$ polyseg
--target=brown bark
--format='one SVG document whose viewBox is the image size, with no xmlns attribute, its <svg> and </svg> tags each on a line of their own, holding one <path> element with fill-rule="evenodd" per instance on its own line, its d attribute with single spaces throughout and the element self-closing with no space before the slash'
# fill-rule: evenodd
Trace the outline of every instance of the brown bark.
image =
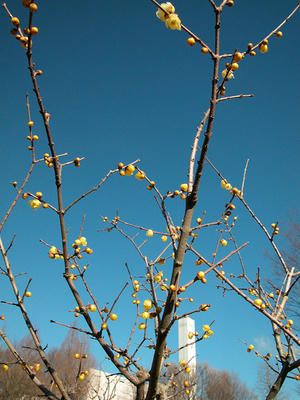
<svg viewBox="0 0 300 400">
<path fill-rule="evenodd" d="M 282 368 L 276 380 L 272 386 L 266 398 L 266 400 L 271 400 L 276 399 L 276 397 L 280 390 L 286 378 L 289 371 L 289 365 L 287 361 L 285 364 L 283 364 Z"/>
<path fill-rule="evenodd" d="M 181 273 L 192 221 L 194 210 L 198 199 L 197 195 L 202 174 L 209 143 L 212 133 L 212 128 L 214 119 L 217 100 L 217 90 L 219 63 L 219 44 L 220 18 L 221 10 L 215 9 L 216 20 L 215 31 L 215 57 L 213 58 L 214 68 L 212 83 L 212 91 L 210 103 L 210 108 L 208 122 L 204 140 L 202 147 L 197 169 L 192 190 L 187 196 L 185 213 L 180 238 L 173 265 L 173 270 L 170 284 L 178 286 Z M 158 387 L 162 364 L 164 359 L 164 354 L 166 347 L 166 338 L 169 332 L 171 320 L 177 296 L 177 293 L 169 291 L 162 319 L 158 329 L 157 341 L 151 369 L 149 385 L 146 400 L 153 400 L 157 399 L 158 391 Z"/>
<path fill-rule="evenodd" d="M 145 383 L 144 383 L 137 385 L 136 390 L 136 399 L 134 400 L 144 400 L 145 392 Z"/>
</svg>

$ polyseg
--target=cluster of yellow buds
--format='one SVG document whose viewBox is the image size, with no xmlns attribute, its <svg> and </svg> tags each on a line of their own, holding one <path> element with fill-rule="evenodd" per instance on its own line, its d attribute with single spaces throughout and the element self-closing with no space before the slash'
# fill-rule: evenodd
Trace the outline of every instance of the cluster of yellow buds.
<svg viewBox="0 0 300 400">
<path fill-rule="evenodd" d="M 28 41 L 28 37 L 18 34 L 18 30 L 20 25 L 20 20 L 16 17 L 11 17 L 11 22 L 16 28 L 12 29 L 11 32 L 12 35 L 16 36 L 16 39 L 19 40 L 24 48 L 27 48 Z M 38 10 L 38 6 L 31 0 L 22 0 L 22 3 L 24 7 L 29 8 L 30 12 L 32 13 L 37 11 Z M 31 29 L 28 28 L 24 28 L 24 34 L 29 35 L 35 35 L 39 32 L 37 27 L 31 27 Z"/>
<path fill-rule="evenodd" d="M 243 54 L 237 51 L 234 53 L 233 60 L 231 63 L 226 63 L 226 70 L 225 68 L 222 72 L 222 76 L 225 81 L 227 81 L 235 77 L 233 71 L 235 71 L 239 68 L 239 64 L 238 64 L 243 58 Z M 223 86 L 223 93 L 220 94 L 224 95 L 225 93 L 225 89 Z"/>
<path fill-rule="evenodd" d="M 85 371 L 80 373 L 78 377 L 79 380 L 83 381 L 85 378 L 89 373 L 89 371 L 87 370 Z"/>
<path fill-rule="evenodd" d="M 189 339 L 193 339 L 194 336 L 197 337 L 199 336 L 199 334 L 196 330 L 195 332 L 188 332 L 188 337 Z"/>
<path fill-rule="evenodd" d="M 49 168 L 53 167 L 53 164 L 52 159 L 48 153 L 45 153 L 44 156 L 45 163 Z"/>
<path fill-rule="evenodd" d="M 230 191 L 231 194 L 236 195 L 240 197 L 241 196 L 241 192 L 238 188 L 234 187 L 232 187 L 232 185 L 225 180 L 223 179 L 221 182 L 221 187 L 225 189 Z"/>
<path fill-rule="evenodd" d="M 163 276 L 163 272 L 161 271 L 160 271 L 155 275 L 154 280 L 156 283 L 162 282 L 161 281 Z"/>
<path fill-rule="evenodd" d="M 54 259 L 59 259 L 59 258 L 63 259 L 63 258 L 62 254 L 60 257 L 58 249 L 54 246 L 51 246 L 49 252 L 48 251 L 49 258 Z"/>
<path fill-rule="evenodd" d="M 254 304 L 261 309 L 265 309 L 266 308 L 266 304 L 264 304 L 261 298 L 257 298 L 254 300 Z"/>
<path fill-rule="evenodd" d="M 27 36 L 31 35 L 33 36 L 38 34 L 38 30 L 39 31 L 37 27 L 31 27 L 30 29 L 28 28 L 24 28 L 24 34 L 29 35 Z"/>
<path fill-rule="evenodd" d="M 40 363 L 37 363 L 33 366 L 31 366 L 33 365 L 29 366 L 30 370 L 38 372 L 40 369 Z"/>
<path fill-rule="evenodd" d="M 122 162 L 119 162 L 118 165 L 119 174 L 122 176 L 128 175 L 126 176 L 132 176 L 135 171 L 137 170 L 136 175 L 135 173 L 135 178 L 140 181 L 144 180 L 146 178 L 146 174 L 145 172 L 138 169 L 132 164 L 128 164 L 126 167 Z M 150 181 L 149 185 L 147 187 L 148 190 L 152 190 L 155 185 L 155 183 L 154 181 Z"/>
<path fill-rule="evenodd" d="M 276 235 L 280 232 L 279 231 L 278 223 L 272 223 L 271 226 L 273 229 L 272 236 Z"/>
<path fill-rule="evenodd" d="M 17 17 L 13 17 L 11 20 L 12 24 L 17 27 L 16 28 L 12 28 L 10 32 L 21 44 L 23 48 L 27 48 L 28 46 L 28 37 L 23 35 L 23 34 L 21 31 L 22 35 L 18 33 L 19 25 L 19 20 Z M 31 29 L 27 28 L 24 28 L 24 34 L 27 35 L 36 35 L 38 32 L 38 28 L 36 27 L 32 27 Z M 30 47 L 32 47 L 32 40 L 30 40 Z"/>
<path fill-rule="evenodd" d="M 120 219 L 120 217 L 119 216 L 115 216 L 117 217 L 113 218 L 111 222 L 114 224 L 117 224 Z"/>
<path fill-rule="evenodd" d="M 158 18 L 163 22 L 165 22 L 166 27 L 173 30 L 181 30 L 181 21 L 178 16 L 179 15 L 175 13 L 175 7 L 169 2 L 168 2 L 160 4 L 161 8 L 158 9 L 156 13 L 157 18 Z"/>
<path fill-rule="evenodd" d="M 84 359 L 88 358 L 87 354 L 84 354 L 80 355 L 79 353 L 75 353 L 74 355 L 75 359 L 78 359 L 83 358 Z"/>
<path fill-rule="evenodd" d="M 155 181 L 150 181 L 150 183 L 147 187 L 147 190 L 152 190 L 155 185 Z"/>
<path fill-rule="evenodd" d="M 208 325 L 203 325 L 203 327 L 202 328 L 205 333 L 204 332 L 203 338 L 206 339 L 213 335 L 214 333 L 210 328 L 210 326 Z"/>
<path fill-rule="evenodd" d="M 226 181 L 227 180 L 222 180 L 221 183 L 221 187 L 227 190 L 231 190 L 232 188 L 231 184 Z"/>
<path fill-rule="evenodd" d="M 33 2 L 35 1 L 29 0 L 22 0 L 22 3 L 24 7 L 29 8 L 31 12 L 36 12 L 38 9 L 37 5 Z"/>
<path fill-rule="evenodd" d="M 29 204 L 32 209 L 38 209 L 41 205 L 42 204 L 40 200 L 42 197 L 42 193 L 40 192 L 36 192 L 36 197 L 39 199 L 34 199 L 29 201 Z M 26 199 L 28 197 L 27 193 L 24 193 L 22 196 L 23 199 Z"/>
<path fill-rule="evenodd" d="M 182 192 L 187 192 L 188 188 L 188 185 L 186 184 L 182 184 L 181 186 L 181 190 L 176 189 L 174 192 L 168 191 L 167 194 L 168 197 L 174 198 L 179 195 L 180 195 L 180 197 L 183 201 L 186 197 L 186 195 Z M 151 188 L 150 189 L 151 191 Z"/>
<path fill-rule="evenodd" d="M 36 192 L 36 195 L 37 199 L 33 199 L 29 201 L 29 204 L 32 209 L 37 209 L 41 207 L 42 203 L 41 201 L 40 201 L 42 197 L 42 193 L 40 192 Z M 26 192 L 22 194 L 22 197 L 25 201 L 28 197 L 28 192 L 27 194 Z M 43 208 L 48 208 L 49 205 L 47 203 L 43 202 Z M 15 182 L 13 182 L 13 185 L 15 186 L 18 184 Z"/>
<path fill-rule="evenodd" d="M 209 306 L 208 305 L 204 303 L 204 304 L 201 305 L 201 311 L 205 311 L 204 312 L 208 310 L 209 308 Z M 198 336 L 197 334 L 196 336 Z"/>
<path fill-rule="evenodd" d="M 124 165 L 121 161 L 118 165 L 119 173 L 122 176 L 126 176 L 124 175 L 130 176 L 134 174 L 135 169 L 134 165 L 130 164 L 125 167 L 124 166 Z"/>
<path fill-rule="evenodd" d="M 27 136 L 27 140 L 28 140 L 32 143 L 30 144 L 32 145 L 28 146 L 28 150 L 32 150 L 32 147 L 33 141 L 37 141 L 39 139 L 38 135 L 29 135 Z"/>
<path fill-rule="evenodd" d="M 257 291 L 255 289 L 249 288 L 251 289 L 248 289 L 250 295 L 258 296 L 257 295 Z"/>
<path fill-rule="evenodd" d="M 74 250 L 76 256 L 80 259 L 82 258 L 82 255 L 80 253 L 84 251 L 85 252 L 88 254 L 92 254 L 93 252 L 93 250 L 91 248 L 87 247 L 87 241 L 85 237 L 81 237 L 77 239 L 76 239 L 72 245 L 72 247 Z M 81 246 L 86 247 L 85 249 L 81 251 L 80 245 Z"/>
<path fill-rule="evenodd" d="M 134 288 L 135 293 L 136 292 L 139 292 L 140 286 L 139 281 L 138 280 L 134 280 L 133 284 Z"/>
<path fill-rule="evenodd" d="M 288 319 L 287 321 L 287 325 L 286 323 L 285 328 L 290 329 L 294 323 L 292 319 Z"/>
<path fill-rule="evenodd" d="M 205 276 L 205 272 L 203 271 L 198 271 L 197 273 L 197 277 L 204 285 L 207 281 L 207 278 Z"/>
</svg>

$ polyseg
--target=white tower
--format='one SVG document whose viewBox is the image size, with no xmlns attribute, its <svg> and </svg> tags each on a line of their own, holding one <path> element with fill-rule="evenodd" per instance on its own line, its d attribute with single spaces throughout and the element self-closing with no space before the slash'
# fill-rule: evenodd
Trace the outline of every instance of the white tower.
<svg viewBox="0 0 300 400">
<path fill-rule="evenodd" d="M 196 354 L 195 335 L 191 335 L 195 333 L 195 321 L 188 316 L 183 318 L 179 319 L 178 324 L 178 332 L 179 358 L 179 362 L 182 360 L 186 361 L 191 369 L 190 378 L 194 380 L 196 373 Z M 193 385 L 190 391 L 190 399 L 194 399 L 196 395 L 196 385 Z"/>
<path fill-rule="evenodd" d="M 186 361 L 192 369 L 196 369 L 196 347 L 194 342 L 196 337 L 192 336 L 190 338 L 188 334 L 195 333 L 195 321 L 191 318 L 187 316 L 187 317 L 178 320 L 178 344 L 180 349 L 179 352 L 179 361 L 182 360 Z"/>
</svg>

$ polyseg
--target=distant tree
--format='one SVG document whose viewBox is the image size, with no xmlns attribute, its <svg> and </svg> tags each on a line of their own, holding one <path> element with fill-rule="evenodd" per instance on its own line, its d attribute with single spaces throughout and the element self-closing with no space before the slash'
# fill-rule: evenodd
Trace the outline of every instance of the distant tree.
<svg viewBox="0 0 300 400">
<path fill-rule="evenodd" d="M 95 359 L 90 353 L 90 348 L 87 336 L 79 337 L 77 332 L 73 330 L 69 330 L 64 340 L 59 348 L 51 349 L 48 353 L 48 359 L 60 375 L 67 390 L 72 400 L 85 400 L 89 385 L 89 370 L 96 365 Z M 24 367 L 17 362 L 9 350 L 0 347 L 0 362 L 5 359 L 5 365 L 9 365 L 7 371 L 1 370 L 0 375 L 0 400 L 31 400 L 40 398 L 40 391 L 30 378 L 24 372 Z M 24 361 L 29 367 L 33 374 L 37 376 L 42 382 L 47 382 L 54 392 L 56 388 L 45 373 L 39 361 L 39 358 L 31 339 L 28 335 L 14 346 Z"/>
<path fill-rule="evenodd" d="M 271 389 L 273 384 L 277 377 L 277 374 L 274 372 L 264 363 L 259 367 L 258 371 L 257 380 L 257 384 L 256 386 L 257 392 L 260 397 L 260 398 L 264 398 L 267 396 Z M 276 395 L 276 400 L 289 400 L 290 398 L 289 394 L 283 391 L 279 391 L 281 392 Z"/>
<path fill-rule="evenodd" d="M 94 368 L 96 364 L 95 358 L 90 354 L 90 346 L 88 337 L 84 335 L 79 336 L 77 331 L 73 329 L 70 329 L 60 347 L 51 350 L 48 354 L 49 360 L 56 369 L 59 374 L 66 389 L 72 400 L 82 400 L 86 399 L 86 396 L 89 389 L 89 376 L 90 368 Z"/>
<path fill-rule="evenodd" d="M 290 267 L 294 267 L 296 271 L 300 271 L 300 216 L 296 212 L 292 212 L 291 216 L 288 229 L 284 235 L 287 241 L 285 249 L 282 254 L 287 263 Z M 300 318 L 300 275 L 294 283 L 293 290 L 290 291 L 289 302 L 286 308 L 290 315 L 296 318 Z M 281 266 L 277 259 L 273 259 L 273 269 L 276 276 L 278 276 L 278 282 L 282 281 L 283 273 Z"/>
<path fill-rule="evenodd" d="M 0 370 L 0 400 L 33 400 L 36 396 L 40 395 L 40 391 L 30 378 L 24 373 L 22 365 L 18 364 L 9 350 L 2 347 L 0 347 L 0 362 L 5 359 L 5 363 L 8 367 L 8 371 Z M 15 347 L 22 356 L 34 374 L 43 374 L 43 371 L 39 371 L 41 367 L 36 352 L 32 348 L 32 341 L 28 335 L 15 345 Z"/>
<path fill-rule="evenodd" d="M 218 370 L 212 367 L 207 363 L 198 363 L 196 376 L 187 371 L 186 367 L 184 367 L 180 370 L 174 365 L 169 366 L 167 375 L 169 386 L 167 399 L 174 393 L 174 400 L 182 400 L 190 398 L 200 400 L 255 400 L 259 398 L 251 391 L 247 387 L 238 377 L 236 374 L 223 370 Z"/>
</svg>

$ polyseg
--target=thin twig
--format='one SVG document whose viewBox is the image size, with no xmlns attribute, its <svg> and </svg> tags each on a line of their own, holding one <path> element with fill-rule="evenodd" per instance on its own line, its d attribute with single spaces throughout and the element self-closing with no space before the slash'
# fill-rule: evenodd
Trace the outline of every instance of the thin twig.
<svg viewBox="0 0 300 400">
<path fill-rule="evenodd" d="M 190 30 L 182 24 L 181 23 L 181 28 L 190 36 L 194 38 L 196 42 L 197 42 L 202 45 L 202 46 L 207 48 L 212 57 L 216 57 L 214 53 L 205 42 Z M 170 15 L 170 13 L 164 10 L 162 6 L 155 0 L 149 0 L 153 3 L 161 10 L 167 15 Z"/>
<path fill-rule="evenodd" d="M 217 103 L 224 101 L 233 99 L 246 98 L 252 97 L 255 95 L 251 94 L 244 94 L 246 95 L 241 94 L 239 95 L 235 95 L 223 97 L 217 99 Z"/>
<path fill-rule="evenodd" d="M 66 214 L 68 210 L 76 204 L 81 200 L 87 196 L 95 191 L 97 191 L 105 182 L 109 177 L 109 176 L 118 172 L 119 172 L 119 169 L 113 169 L 115 170 L 110 170 L 102 180 L 93 188 L 81 195 L 68 206 L 67 206 L 63 212 Z M 133 165 L 139 162 L 140 160 L 139 158 L 131 163 Z"/>
<path fill-rule="evenodd" d="M 258 47 L 259 47 L 261 43 L 265 40 L 267 40 L 281 28 L 281 27 L 296 13 L 300 6 L 300 2 L 299 2 L 293 11 L 274 29 L 266 36 L 249 50 L 254 50 Z"/>
<path fill-rule="evenodd" d="M 243 197 L 244 192 L 244 188 L 246 176 L 247 168 L 248 168 L 248 164 L 250 160 L 251 159 L 247 159 L 246 164 L 244 170 L 242 183 L 241 188 L 241 197 Z"/>
<path fill-rule="evenodd" d="M 69 328 L 70 329 L 75 330 L 79 332 L 84 333 L 90 336 L 94 336 L 93 333 L 79 328 L 77 327 L 62 323 L 58 322 L 54 320 L 50 320 L 49 322 L 52 323 L 65 327 Z"/>
</svg>

